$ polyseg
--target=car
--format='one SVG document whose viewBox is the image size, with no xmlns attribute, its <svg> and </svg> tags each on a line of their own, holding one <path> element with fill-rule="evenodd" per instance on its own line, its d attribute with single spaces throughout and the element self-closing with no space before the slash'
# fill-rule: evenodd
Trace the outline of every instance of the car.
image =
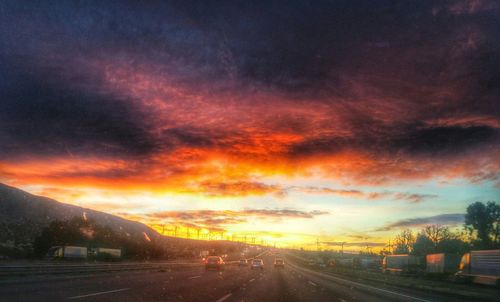
<svg viewBox="0 0 500 302">
<path fill-rule="evenodd" d="M 284 264 L 285 264 L 284 260 L 280 258 L 276 258 L 274 262 L 274 267 L 277 268 L 284 268 Z"/>
<path fill-rule="evenodd" d="M 247 266 L 248 264 L 248 263 L 246 259 L 240 259 L 238 265 L 241 266 Z"/>
<path fill-rule="evenodd" d="M 205 268 L 206 270 L 213 269 L 220 270 L 224 270 L 225 263 L 224 262 L 222 258 L 218 256 L 208 256 L 205 262 Z"/>
<path fill-rule="evenodd" d="M 263 270 L 264 268 L 264 263 L 262 259 L 255 259 L 254 260 L 253 259 L 251 263 L 251 267 L 252 271 L 254 269 L 259 269 Z"/>
</svg>

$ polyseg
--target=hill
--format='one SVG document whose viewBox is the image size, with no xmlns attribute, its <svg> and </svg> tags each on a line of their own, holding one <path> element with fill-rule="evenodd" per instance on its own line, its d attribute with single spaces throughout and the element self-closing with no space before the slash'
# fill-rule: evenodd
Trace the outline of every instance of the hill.
<svg viewBox="0 0 500 302">
<path fill-rule="evenodd" d="M 49 198 L 34 195 L 27 192 L 4 184 L 0 184 L 0 245 L 13 247 L 28 248 L 33 242 L 34 238 L 40 234 L 41 230 L 55 220 L 68 220 L 74 217 L 85 217 L 94 221 L 100 225 L 109 227 L 118 234 L 134 236 L 141 236 L 144 232 L 151 238 L 157 238 L 162 236 L 151 228 L 141 223 L 129 220 L 110 214 L 59 202 Z"/>
<path fill-rule="evenodd" d="M 34 195 L 22 190 L 0 183 L 0 258 L 4 255 L 15 258 L 29 257 L 32 253 L 34 240 L 41 234 L 42 230 L 55 220 L 68 221 L 75 217 L 86 217 L 86 219 L 92 220 L 95 224 L 111 228 L 116 234 L 131 238 L 144 238 L 144 232 L 157 247 L 168 250 L 168 258 L 193 257 L 199 255 L 200 250 L 210 250 L 219 253 L 226 253 L 243 249 L 243 244 L 237 242 L 221 241 L 203 241 L 165 236 L 161 235 L 147 225 L 102 212 L 59 202 L 50 198 Z"/>
</svg>

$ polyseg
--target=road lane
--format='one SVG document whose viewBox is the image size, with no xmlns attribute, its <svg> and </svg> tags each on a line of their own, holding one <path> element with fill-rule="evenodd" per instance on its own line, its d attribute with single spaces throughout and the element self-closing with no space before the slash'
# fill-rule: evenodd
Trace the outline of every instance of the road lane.
<svg viewBox="0 0 500 302">
<path fill-rule="evenodd" d="M 39 280 L 36 282 L 24 282 L 0 284 L 0 301 L 34 301 L 42 299 L 44 300 L 61 301 L 69 297 L 76 296 L 85 295 L 90 293 L 106 291 L 118 288 L 130 288 L 133 290 L 138 287 L 154 284 L 158 286 L 163 283 L 173 283 L 184 278 L 198 274 L 202 272 L 200 267 L 185 267 L 181 268 L 174 268 L 163 272 L 159 271 L 137 272 L 122 272 L 110 274 L 99 274 L 87 277 L 77 277 L 62 279 L 57 279 Z M 117 293 L 114 296 L 121 294 Z"/>
<path fill-rule="evenodd" d="M 22 282 L 6 284 L 0 284 L 0 301 L 62 301 L 74 296 L 83 296 L 99 292 L 104 292 L 119 288 L 131 288 L 127 291 L 111 293 L 113 300 L 128 301 L 186 301 L 214 301 L 231 292 L 238 292 L 244 284 L 254 277 L 248 268 L 241 268 L 229 264 L 223 272 L 205 270 L 202 264 L 196 267 L 177 268 L 160 272 L 123 272 L 115 274 L 107 274 L 84 278 L 77 277 L 68 279 L 50 280 L 45 281 L 41 280 L 35 283 L 27 282 Z M 88 296 L 84 301 L 109 301 L 110 296 Z"/>
<path fill-rule="evenodd" d="M 273 268 L 274 256 L 265 255 L 263 257 L 265 269 L 261 272 L 259 271 L 254 281 L 247 284 L 244 294 L 234 295 L 231 301 L 262 302 L 274 301 L 283 302 L 316 301 L 336 301 L 337 295 L 319 286 L 312 286 L 307 279 L 303 278 L 285 265 L 285 268 Z"/>
<path fill-rule="evenodd" d="M 89 294 L 76 296 L 66 298 L 69 300 L 80 299 L 81 299 L 89 297 L 102 295 L 114 293 L 124 291 L 130 290 L 130 288 L 122 288 L 124 289 L 119 289 L 102 292 L 93 293 Z"/>
</svg>

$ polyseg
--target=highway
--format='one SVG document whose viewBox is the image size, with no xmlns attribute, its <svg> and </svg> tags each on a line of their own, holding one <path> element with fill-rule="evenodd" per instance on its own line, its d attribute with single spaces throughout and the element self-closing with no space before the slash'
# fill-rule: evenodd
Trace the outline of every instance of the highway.
<svg viewBox="0 0 500 302">
<path fill-rule="evenodd" d="M 53 276 L 19 279 L 15 281 L 0 281 L 0 301 L 117 301 L 121 302 L 132 301 L 211 301 L 215 302 L 232 301 L 285 301 L 289 302 L 300 301 L 336 301 L 340 302 L 361 301 L 468 301 L 461 298 L 438 295 L 434 293 L 391 287 L 382 287 L 376 284 L 368 284 L 314 271 L 292 262 L 288 257 L 285 269 L 274 269 L 273 264 L 274 256 L 266 254 L 262 256 L 266 268 L 262 271 L 251 270 L 247 267 L 239 267 L 235 265 L 227 265 L 224 271 L 205 271 L 204 265 L 175 265 L 166 269 L 143 271 L 126 271 L 68 276 Z"/>
</svg>

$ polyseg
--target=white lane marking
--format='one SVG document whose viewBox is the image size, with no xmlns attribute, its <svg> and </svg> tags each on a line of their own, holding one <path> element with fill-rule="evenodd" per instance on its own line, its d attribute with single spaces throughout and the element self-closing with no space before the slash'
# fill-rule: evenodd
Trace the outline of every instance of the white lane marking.
<svg viewBox="0 0 500 302">
<path fill-rule="evenodd" d="M 342 302 L 348 302 L 346 300 L 339 298 L 339 301 Z"/>
<path fill-rule="evenodd" d="M 425 302 L 432 302 L 432 301 L 419 298 L 392 291 L 387 290 L 371 286 L 356 282 L 337 277 L 332 276 L 332 275 L 320 273 L 316 272 L 293 265 L 289 265 L 297 269 L 301 270 L 320 276 L 326 276 L 328 279 L 332 279 L 340 281 L 346 283 L 354 284 L 356 286 L 363 287 L 384 292 L 395 295 L 407 298 L 418 301 Z"/>
<path fill-rule="evenodd" d="M 194 279 L 199 278 L 202 276 L 200 275 L 196 276 L 189 277 L 189 279 Z"/>
<path fill-rule="evenodd" d="M 229 298 L 232 294 L 233 293 L 230 293 L 226 295 L 216 301 L 217 302 L 222 302 Z"/>
<path fill-rule="evenodd" d="M 314 286 L 317 286 L 314 282 L 310 281 L 308 281 L 308 283 Z"/>
<path fill-rule="evenodd" d="M 255 281 L 255 278 L 252 278 L 252 279 L 248 281 L 251 282 Z"/>
<path fill-rule="evenodd" d="M 129 288 L 121 288 L 123 289 L 118 289 L 109 291 L 93 293 L 89 294 L 76 296 L 66 298 L 69 299 L 77 299 L 94 296 L 101 295 L 118 292 L 129 290 L 131 289 Z"/>
</svg>

